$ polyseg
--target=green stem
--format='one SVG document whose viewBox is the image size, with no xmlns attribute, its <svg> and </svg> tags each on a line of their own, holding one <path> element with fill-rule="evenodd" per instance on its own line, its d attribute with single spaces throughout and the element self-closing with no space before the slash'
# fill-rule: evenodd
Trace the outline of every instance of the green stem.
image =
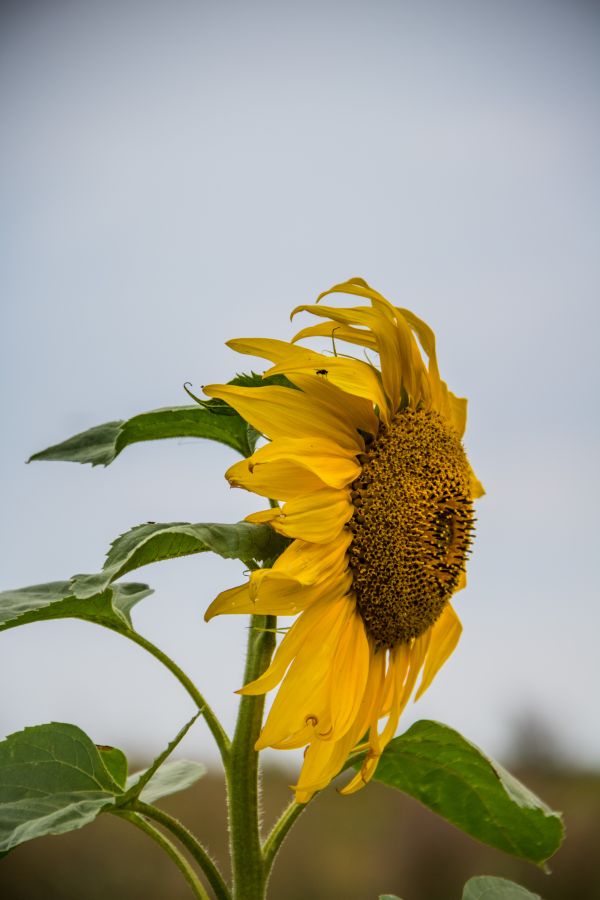
<svg viewBox="0 0 600 900">
<path fill-rule="evenodd" d="M 309 803 L 301 804 L 291 801 L 274 826 L 263 846 L 263 855 L 267 878 L 273 865 L 276 856 L 282 844 L 298 818 L 307 807 Z M 342 772 L 351 767 L 364 756 L 364 750 L 349 755 L 340 772 Z M 310 799 L 315 799 L 316 795 Z"/>
<path fill-rule="evenodd" d="M 200 710 L 218 746 L 224 765 L 227 766 L 231 746 L 230 741 L 219 720 L 198 689 L 187 675 L 176 663 L 154 644 L 135 631 L 125 630 L 116 627 L 106 626 L 142 647 L 163 664 L 179 681 Z"/>
<path fill-rule="evenodd" d="M 211 900 L 208 895 L 195 872 L 185 858 L 170 840 L 138 813 L 116 809 L 113 814 L 130 822 L 149 836 L 169 855 L 181 871 L 191 888 L 197 900 Z"/>
<path fill-rule="evenodd" d="M 133 803 L 132 808 L 146 817 L 154 820 L 166 828 L 181 841 L 203 871 L 218 900 L 231 900 L 230 892 L 217 866 L 204 847 L 180 821 L 163 810 L 138 800 Z"/>
<path fill-rule="evenodd" d="M 270 833 L 263 846 L 263 856 L 267 879 L 270 872 L 277 854 L 282 844 L 290 830 L 298 818 L 305 809 L 308 804 L 298 804 L 293 800 L 284 811 Z"/>
<path fill-rule="evenodd" d="M 267 876 L 261 846 L 259 815 L 259 784 L 258 753 L 253 749 L 261 730 L 265 699 L 262 695 L 242 695 L 239 706 L 237 722 L 227 769 L 227 779 L 229 810 L 230 848 L 233 877 L 233 900 L 264 900 Z M 252 616 L 248 639 L 247 656 L 244 678 L 245 684 L 258 678 L 269 665 L 275 645 L 276 618 L 272 616 Z"/>
</svg>

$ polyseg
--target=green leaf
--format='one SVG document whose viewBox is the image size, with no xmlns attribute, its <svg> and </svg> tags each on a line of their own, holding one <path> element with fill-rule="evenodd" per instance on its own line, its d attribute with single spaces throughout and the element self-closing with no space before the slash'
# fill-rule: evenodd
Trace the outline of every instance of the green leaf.
<svg viewBox="0 0 600 900">
<path fill-rule="evenodd" d="M 471 879 L 467 882 L 461 900 L 542 900 L 539 894 L 534 894 L 517 884 L 502 878 L 487 876 L 480 876 Z"/>
<path fill-rule="evenodd" d="M 28 623 L 65 618 L 77 618 L 118 629 L 131 628 L 130 611 L 135 604 L 153 592 L 146 584 L 130 583 L 118 584 L 82 599 L 74 595 L 72 582 L 63 581 L 32 586 L 0 593 L 0 631 Z"/>
<path fill-rule="evenodd" d="M 122 751 L 113 747 L 95 745 L 82 730 L 71 724 L 53 723 L 31 727 L 11 735 L 0 743 L 0 857 L 21 843 L 45 835 L 62 833 L 82 827 L 95 819 L 99 813 L 124 808 L 137 798 L 148 803 L 187 788 L 205 774 L 205 767 L 199 763 L 183 760 L 163 764 L 164 759 L 174 748 L 197 718 L 198 713 L 179 733 L 148 770 L 127 777 L 127 759 Z"/>
<path fill-rule="evenodd" d="M 379 900 L 401 900 L 401 898 L 399 898 L 395 895 L 386 894 L 384 895 L 380 895 Z"/>
<path fill-rule="evenodd" d="M 58 834 L 78 828 L 94 820 L 102 810 L 113 806 L 121 788 L 104 763 L 100 752 L 87 735 L 76 726 L 60 723 L 53 723 L 29 728 L 11 735 L 0 743 L 0 853 L 26 841 L 48 834 Z"/>
<path fill-rule="evenodd" d="M 167 758 L 177 746 L 203 711 L 199 710 L 183 727 L 168 745 L 165 750 L 160 753 L 149 768 L 130 777 L 127 784 L 126 792 L 121 799 L 121 803 L 126 803 L 144 794 L 148 795 L 162 796 L 160 784 L 169 785 L 177 780 L 178 775 L 168 776 L 168 766 L 163 766 Z M 194 777 L 192 783 L 205 773 L 205 768 L 200 765 L 201 772 Z M 166 789 L 163 793 L 169 793 L 184 789 L 182 787 L 174 787 L 172 791 Z M 200 764 L 190 763 L 192 767 Z M 147 788 L 150 781 L 154 783 Z M 177 763 L 173 763 L 171 767 Z"/>
<path fill-rule="evenodd" d="M 84 598 L 101 593 L 112 581 L 137 568 L 154 562 L 202 552 L 211 551 L 225 558 L 239 559 L 250 565 L 258 561 L 268 563 L 275 559 L 290 542 L 268 526 L 242 522 L 233 524 L 148 523 L 135 527 L 115 540 L 112 545 L 101 573 L 90 575 L 78 575 L 74 577 L 72 590 L 77 597 Z"/>
<path fill-rule="evenodd" d="M 510 774 L 457 732 L 442 724 L 430 721 L 416 722 L 406 733 L 388 743 L 376 770 L 375 779 L 409 794 L 474 838 L 517 857 L 541 864 L 556 852 L 563 838 L 563 826 L 560 814 L 552 810 Z"/>
<path fill-rule="evenodd" d="M 159 409 L 137 415 L 127 420 L 118 420 L 99 425 L 32 455 L 28 461 L 65 461 L 108 466 L 126 446 L 138 442 L 172 438 L 192 437 L 210 439 L 227 445 L 246 457 L 253 452 L 257 435 L 231 407 L 227 407 L 228 415 L 219 415 L 210 409 L 197 406 L 184 406 Z"/>
<path fill-rule="evenodd" d="M 151 778 L 146 786 L 140 792 L 139 799 L 146 803 L 153 803 L 157 800 L 188 788 L 206 774 L 206 767 L 200 763 L 187 760 L 176 760 L 164 764 Z M 136 780 L 145 773 L 141 772 L 130 776 L 127 782 L 127 788 L 136 787 Z"/>
<path fill-rule="evenodd" d="M 98 751 L 104 764 L 114 781 L 124 790 L 126 787 L 128 772 L 128 762 L 124 753 L 119 749 L 111 746 L 103 745 L 95 745 Z"/>
</svg>

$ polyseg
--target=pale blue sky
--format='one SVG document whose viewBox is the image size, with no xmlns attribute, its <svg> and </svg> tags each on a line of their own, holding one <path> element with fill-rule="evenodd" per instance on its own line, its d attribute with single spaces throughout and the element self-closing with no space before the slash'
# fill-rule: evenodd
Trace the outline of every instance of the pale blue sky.
<svg viewBox="0 0 600 900">
<path fill-rule="evenodd" d="M 599 264 L 600 34 L 592 3 L 540 2 L 303 3 L 105 2 L 4 5 L 0 32 L 2 299 L 3 422 L 0 590 L 97 570 L 112 538 L 143 520 L 234 521 L 261 505 L 253 496 L 229 489 L 221 476 L 234 454 L 209 442 L 185 441 L 132 447 L 106 470 L 63 464 L 22 464 L 31 453 L 89 426 L 164 405 L 185 404 L 182 384 L 222 381 L 249 364 L 222 346 L 230 336 L 291 336 L 288 311 L 336 282 L 360 273 L 397 304 L 411 308 L 436 328 L 443 373 L 453 390 L 471 399 L 466 446 L 489 495 L 479 504 L 477 537 L 467 590 L 456 602 L 465 627 L 462 643 L 431 690 L 404 718 L 430 717 L 446 722 L 495 755 L 505 754 L 515 713 L 539 709 L 572 757 L 593 765 L 600 753 L 597 564 L 599 423 L 597 355 Z M 32 625 L 0 635 L 1 733 L 51 719 L 79 723 L 96 741 L 157 753 L 193 710 L 178 685 L 139 649 L 83 622 Z M 245 623 L 241 618 L 202 622 L 203 611 L 218 590 L 242 581 L 240 564 L 196 556 L 139 571 L 157 592 L 138 607 L 137 627 L 179 659 L 230 725 L 241 676 Z M 208 735 L 198 730 L 186 739 L 187 752 L 212 760 Z"/>
</svg>

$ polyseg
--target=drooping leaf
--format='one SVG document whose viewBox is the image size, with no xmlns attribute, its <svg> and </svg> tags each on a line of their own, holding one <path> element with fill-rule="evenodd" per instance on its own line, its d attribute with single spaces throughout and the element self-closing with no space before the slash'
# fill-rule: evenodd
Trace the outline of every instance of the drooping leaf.
<svg viewBox="0 0 600 900">
<path fill-rule="evenodd" d="M 199 710 L 183 727 L 165 749 L 159 755 L 148 769 L 133 775 L 128 779 L 126 791 L 122 798 L 121 803 L 130 801 L 140 796 L 144 793 L 147 798 L 153 792 L 157 797 L 163 794 L 155 792 L 161 790 L 161 785 L 168 785 L 175 782 L 179 776 L 183 777 L 182 773 L 178 770 L 176 774 L 170 777 L 168 764 L 164 764 L 168 757 L 177 746 L 203 711 Z M 201 772 L 193 779 L 192 783 L 204 774 L 205 768 L 200 765 Z M 184 789 L 182 787 L 174 787 L 173 792 Z M 189 763 L 190 768 L 200 764 Z M 153 784 L 149 785 L 152 780 Z"/>
<path fill-rule="evenodd" d="M 0 631 L 28 623 L 63 618 L 77 618 L 96 623 L 122 629 L 131 627 L 130 611 L 135 604 L 153 592 L 146 584 L 130 583 L 123 583 L 109 587 L 85 598 L 80 598 L 74 595 L 72 582 L 63 581 L 31 586 L 0 593 Z"/>
<path fill-rule="evenodd" d="M 244 456 L 249 456 L 253 452 L 257 435 L 231 407 L 227 407 L 227 415 L 217 415 L 213 410 L 196 406 L 164 408 L 140 414 L 126 420 L 118 420 L 102 424 L 75 435 L 62 442 L 32 455 L 28 461 L 65 461 L 108 466 L 125 447 L 133 443 L 163 439 L 192 437 L 209 439 L 229 446 Z"/>
<path fill-rule="evenodd" d="M 135 527 L 115 540 L 111 546 L 102 573 L 75 576 L 72 590 L 77 597 L 86 598 L 102 592 L 112 581 L 137 568 L 154 562 L 202 552 L 211 551 L 225 558 L 239 559 L 248 564 L 257 561 L 268 563 L 279 555 L 289 542 L 273 531 L 269 526 L 243 522 L 234 524 L 149 523 Z"/>
<path fill-rule="evenodd" d="M 517 857 L 541 864 L 556 852 L 563 838 L 563 826 L 560 814 L 552 810 L 516 779 L 457 732 L 442 724 L 430 721 L 420 721 L 411 726 L 406 733 L 391 741 L 384 752 L 374 776 L 376 780 L 409 794 L 450 822 L 480 841 Z"/>
<path fill-rule="evenodd" d="M 462 900 L 542 900 L 540 895 L 532 893 L 521 886 L 515 883 L 502 878 L 489 876 L 480 876 L 469 879 L 464 889 Z"/>
<path fill-rule="evenodd" d="M 113 806 L 121 788 L 104 763 L 100 752 L 86 734 L 75 726 L 60 722 L 27 728 L 0 742 L 0 853 L 24 842 L 48 834 L 58 834 L 81 827 L 94 820 L 103 809 Z"/>
<path fill-rule="evenodd" d="M 188 788 L 206 774 L 206 768 L 203 764 L 188 760 L 176 760 L 164 763 L 158 771 L 151 778 L 139 794 L 139 799 L 146 803 L 153 803 L 157 800 Z M 127 781 L 127 788 L 135 787 L 137 779 L 145 773 L 134 773 Z"/>
</svg>

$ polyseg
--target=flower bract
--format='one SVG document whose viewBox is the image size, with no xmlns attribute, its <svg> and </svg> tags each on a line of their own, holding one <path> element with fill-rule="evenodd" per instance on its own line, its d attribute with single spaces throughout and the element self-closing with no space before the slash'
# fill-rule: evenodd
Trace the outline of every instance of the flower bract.
<svg viewBox="0 0 600 900">
<path fill-rule="evenodd" d="M 230 483 L 282 504 L 248 516 L 250 522 L 265 523 L 292 541 L 272 567 L 252 572 L 245 583 L 219 594 L 205 616 L 235 613 L 296 616 L 263 676 L 243 687 L 243 694 L 261 694 L 279 687 L 256 748 L 307 748 L 295 791 L 297 802 L 305 802 L 339 773 L 352 750 L 365 749 L 360 771 L 341 791 L 351 793 L 369 781 L 411 695 L 419 698 L 456 647 L 462 628 L 450 599 L 465 583 L 465 567 L 474 528 L 473 501 L 484 493 L 468 461 L 461 441 L 466 426 L 466 400 L 454 396 L 439 375 L 433 330 L 409 310 L 396 307 L 358 277 L 335 287 L 318 297 L 340 292 L 358 297 L 363 304 L 344 308 L 316 304 L 297 307 L 323 320 L 296 333 L 291 342 L 260 338 L 229 341 L 234 350 L 270 361 L 265 375 L 284 375 L 291 386 L 246 387 L 211 384 L 204 392 L 227 402 L 269 441 L 250 457 L 232 466 L 226 474 Z M 297 343 L 315 337 L 331 339 L 332 352 L 322 354 Z M 363 360 L 340 351 L 347 343 L 363 349 Z"/>
</svg>

